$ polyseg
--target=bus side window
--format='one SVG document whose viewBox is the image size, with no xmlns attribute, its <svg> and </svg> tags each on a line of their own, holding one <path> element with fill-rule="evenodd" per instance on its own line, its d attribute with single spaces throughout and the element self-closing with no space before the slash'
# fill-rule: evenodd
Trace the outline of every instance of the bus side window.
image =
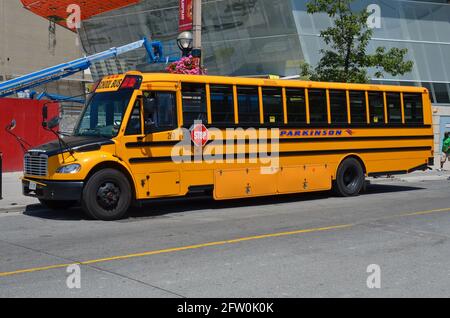
<svg viewBox="0 0 450 318">
<path fill-rule="evenodd" d="M 371 123 L 377 125 L 382 125 L 385 123 L 384 118 L 384 97 L 382 92 L 370 92 L 368 93 L 369 97 L 369 107 L 370 111 Z"/>
<path fill-rule="evenodd" d="M 400 93 L 387 93 L 387 103 L 388 115 L 389 123 L 402 123 L 401 101 L 401 97 Z"/>
<path fill-rule="evenodd" d="M 210 90 L 212 121 L 215 124 L 235 124 L 234 111 L 233 90 L 233 86 L 217 85 L 210 85 Z"/>
<path fill-rule="evenodd" d="M 262 89 L 264 116 L 264 122 L 271 124 L 276 124 L 284 123 L 283 99 L 282 98 L 282 88 L 273 88 L 263 87 Z"/>
<path fill-rule="evenodd" d="M 350 99 L 351 119 L 351 123 L 354 124 L 367 124 L 366 101 L 365 91 L 350 91 Z"/>
<path fill-rule="evenodd" d="M 259 100 L 258 87 L 253 87 L 237 86 L 238 99 L 239 123 L 260 125 L 260 115 Z"/>
<path fill-rule="evenodd" d="M 336 123 L 340 124 L 344 123 L 348 123 L 347 104 L 347 100 L 346 91 L 338 90 L 330 90 L 330 103 L 331 115 L 332 123 Z"/>
<path fill-rule="evenodd" d="M 142 133 L 141 120 L 141 109 L 140 104 L 141 100 L 137 99 L 134 106 L 129 119 L 126 130 L 125 135 L 141 135 Z"/>
<path fill-rule="evenodd" d="M 306 116 L 306 112 L 305 89 L 286 89 L 287 108 L 288 120 L 288 124 L 306 124 L 307 120 Z"/>
<path fill-rule="evenodd" d="M 404 103 L 405 121 L 406 123 L 423 124 L 423 108 L 422 95 L 420 94 L 413 94 L 405 93 L 404 96 Z"/>
<path fill-rule="evenodd" d="M 174 129 L 176 125 L 176 97 L 175 93 L 169 92 L 144 92 L 144 117 L 145 133 L 148 134 L 155 131 L 161 131 Z"/>
<path fill-rule="evenodd" d="M 309 89 L 309 101 L 310 117 L 310 121 L 313 125 L 315 123 L 324 124 L 328 124 L 328 118 L 327 103 L 326 90 L 316 89 Z"/>
<path fill-rule="evenodd" d="M 205 84 L 197 84 L 183 83 L 182 86 L 183 115 L 183 120 L 184 126 L 189 128 L 193 125 L 195 120 L 200 120 L 206 124 L 208 120 L 207 114 L 206 97 L 206 88 Z"/>
</svg>

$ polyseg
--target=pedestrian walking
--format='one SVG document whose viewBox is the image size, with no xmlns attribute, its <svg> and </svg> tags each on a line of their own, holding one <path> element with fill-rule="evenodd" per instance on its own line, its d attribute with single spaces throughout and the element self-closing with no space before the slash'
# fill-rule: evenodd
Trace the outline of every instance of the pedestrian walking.
<svg viewBox="0 0 450 318">
<path fill-rule="evenodd" d="M 450 162 L 450 132 L 446 132 L 444 136 L 442 151 L 441 160 L 441 165 L 439 171 L 443 171 L 444 164 L 445 164 L 448 159 Z"/>
</svg>

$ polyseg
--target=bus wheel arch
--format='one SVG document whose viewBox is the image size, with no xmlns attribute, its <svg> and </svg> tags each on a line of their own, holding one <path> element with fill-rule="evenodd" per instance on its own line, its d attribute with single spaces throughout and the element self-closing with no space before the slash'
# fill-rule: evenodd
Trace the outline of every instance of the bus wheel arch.
<svg viewBox="0 0 450 318">
<path fill-rule="evenodd" d="M 337 173 L 339 168 L 344 161 L 350 158 L 354 158 L 354 159 L 358 160 L 362 167 L 365 175 L 367 176 L 367 169 L 365 164 L 361 157 L 357 154 L 349 154 L 342 158 L 341 159 L 336 167 L 335 176 L 337 176 Z"/>
<path fill-rule="evenodd" d="M 337 167 L 335 175 L 335 179 L 333 183 L 333 187 L 336 194 L 343 197 L 356 196 L 360 194 L 364 190 L 365 186 L 365 179 L 367 172 L 366 167 L 363 160 L 359 156 L 354 154 L 350 154 L 343 158 L 339 163 Z"/>
<path fill-rule="evenodd" d="M 115 161 L 107 161 L 100 163 L 93 167 L 88 174 L 86 178 L 85 182 L 88 182 L 91 177 L 96 173 L 99 171 L 106 169 L 112 169 L 117 170 L 123 174 L 124 174 L 130 184 L 130 185 L 132 189 L 133 198 L 135 201 L 135 197 L 136 191 L 135 186 L 136 186 L 133 178 L 130 172 L 126 167 Z"/>
<path fill-rule="evenodd" d="M 115 162 L 103 162 L 92 169 L 85 181 L 81 202 L 82 209 L 89 218 L 100 220 L 109 221 L 120 219 L 127 213 L 130 207 L 134 206 L 135 200 L 135 186 L 130 174 L 126 168 Z"/>
</svg>

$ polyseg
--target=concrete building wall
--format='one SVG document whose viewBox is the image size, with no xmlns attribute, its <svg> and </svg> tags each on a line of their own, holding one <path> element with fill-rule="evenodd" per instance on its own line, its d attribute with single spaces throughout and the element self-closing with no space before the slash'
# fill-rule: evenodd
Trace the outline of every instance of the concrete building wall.
<svg viewBox="0 0 450 318">
<path fill-rule="evenodd" d="M 82 56 L 82 50 L 80 45 L 77 45 L 77 39 L 78 35 L 57 25 L 56 28 L 56 46 L 49 45 L 49 22 L 23 8 L 19 0 L 0 0 L 0 81 L 19 76 L 67 61 L 73 60 Z M 68 81 L 66 80 L 50 84 L 44 87 L 38 87 L 35 90 L 40 92 L 46 90 L 51 93 L 68 94 L 82 94 L 84 89 L 81 83 L 83 79 L 83 74 L 77 74 Z"/>
</svg>

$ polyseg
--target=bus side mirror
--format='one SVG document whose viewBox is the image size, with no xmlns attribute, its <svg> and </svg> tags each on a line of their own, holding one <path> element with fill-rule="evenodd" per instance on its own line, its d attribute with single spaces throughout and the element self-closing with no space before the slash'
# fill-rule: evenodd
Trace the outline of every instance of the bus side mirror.
<svg viewBox="0 0 450 318">
<path fill-rule="evenodd" d="M 60 124 L 60 118 L 57 116 L 56 116 L 47 123 L 47 127 L 50 129 L 52 129 L 56 127 Z"/>
<path fill-rule="evenodd" d="M 6 127 L 7 131 L 11 132 L 12 131 L 15 129 L 17 124 L 15 119 L 13 119 L 10 124 Z"/>
</svg>

